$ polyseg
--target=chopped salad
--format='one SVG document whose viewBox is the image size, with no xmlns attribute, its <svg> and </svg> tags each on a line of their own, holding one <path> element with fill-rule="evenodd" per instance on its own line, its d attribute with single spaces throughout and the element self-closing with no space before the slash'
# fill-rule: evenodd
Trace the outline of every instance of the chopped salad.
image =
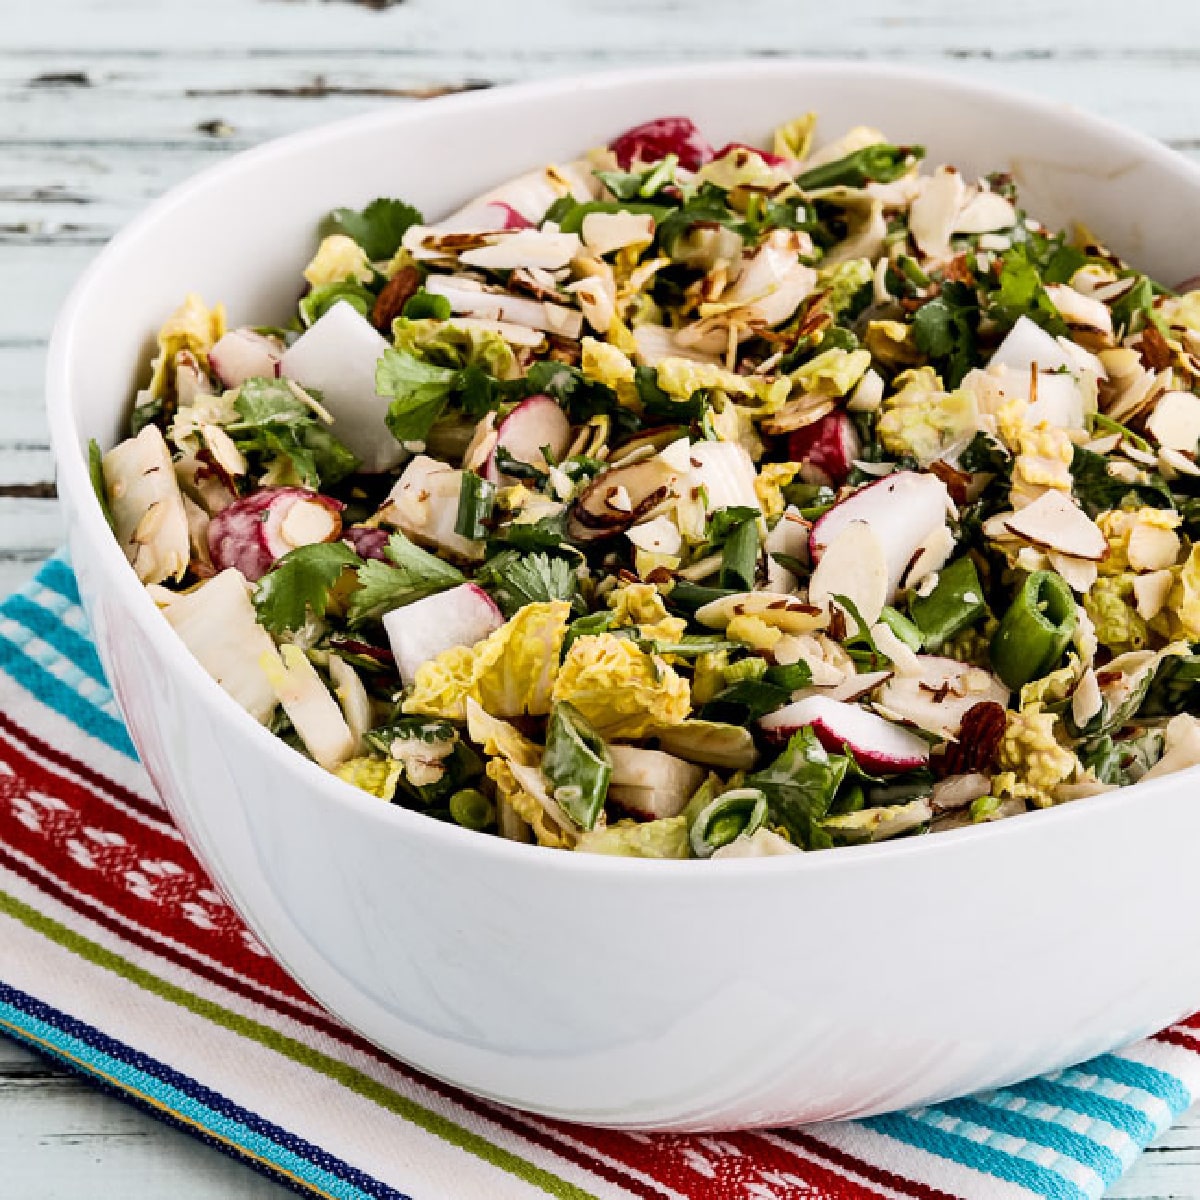
<svg viewBox="0 0 1200 1200">
<path fill-rule="evenodd" d="M 398 198 L 328 214 L 289 325 L 227 328 L 224 311 L 191 294 L 158 333 L 158 353 L 133 406 L 129 439 L 91 459 L 95 486 L 118 542 L 165 617 L 204 668 L 259 722 L 328 771 L 379 798 L 470 829 L 560 849 L 665 859 L 781 855 L 963 826 L 1074 801 L 1200 763 L 1200 291 L 1174 291 L 1119 260 L 1087 229 L 1055 233 L 1024 210 L 1008 175 L 971 179 L 863 126 L 815 150 L 812 113 L 777 128 L 768 147 L 734 143 L 715 150 L 688 118 L 652 120 L 573 161 L 530 171 L 434 222 Z"/>
</svg>

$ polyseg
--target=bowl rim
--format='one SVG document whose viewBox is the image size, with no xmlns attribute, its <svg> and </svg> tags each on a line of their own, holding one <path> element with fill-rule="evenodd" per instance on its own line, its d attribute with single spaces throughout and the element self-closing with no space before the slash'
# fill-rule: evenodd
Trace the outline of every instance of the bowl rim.
<svg viewBox="0 0 1200 1200">
<path fill-rule="evenodd" d="M 284 743 L 245 711 L 198 663 L 165 620 L 114 540 L 92 489 L 71 399 L 78 381 L 72 346 L 112 262 L 143 234 L 199 192 L 234 183 L 241 174 L 300 151 L 312 153 L 352 132 L 391 129 L 421 122 L 429 111 L 470 113 L 479 109 L 581 91 L 597 96 L 651 82 L 730 82 L 747 76 L 880 79 L 935 88 L 999 104 L 1028 119 L 1052 113 L 1175 174 L 1188 176 L 1200 195 L 1200 168 L 1157 140 L 1114 121 L 1060 102 L 934 70 L 876 62 L 789 56 L 779 58 L 705 61 L 665 67 L 634 67 L 504 85 L 341 118 L 272 139 L 229 156 L 181 181 L 136 214 L 95 256 L 72 287 L 55 320 L 46 355 L 46 407 L 60 495 L 70 512 L 69 522 L 92 545 L 116 604 L 132 615 L 191 695 L 217 722 L 242 721 L 250 744 L 269 757 L 284 775 L 292 772 L 331 803 L 433 843 L 451 853 L 478 854 L 549 872 L 644 873 L 657 879 L 676 880 L 681 875 L 730 880 L 768 873 L 855 869 L 883 859 L 922 859 L 986 837 L 1003 854 L 1011 841 L 1098 813 L 1167 798 L 1184 778 L 1195 778 L 1196 767 L 1089 798 L 1085 807 L 1071 803 L 975 826 L 816 853 L 708 861 L 701 871 L 693 860 L 647 859 L 599 854 L 547 852 L 546 848 L 472 831 L 375 798 L 331 774 Z"/>
</svg>

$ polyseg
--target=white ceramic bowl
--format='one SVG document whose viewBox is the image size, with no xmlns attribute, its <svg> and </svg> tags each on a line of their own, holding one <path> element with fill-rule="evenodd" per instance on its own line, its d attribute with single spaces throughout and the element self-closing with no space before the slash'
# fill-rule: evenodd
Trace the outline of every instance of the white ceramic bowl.
<svg viewBox="0 0 1200 1200">
<path fill-rule="evenodd" d="M 49 357 L 49 410 L 71 548 L 101 653 L 144 762 L 195 850 L 255 931 L 301 983 L 336 1015 L 399 1058 L 472 1091 L 544 1114 L 609 1126 L 693 1129 L 759 1125 L 857 1115 L 927 1102 L 1070 1064 L 1166 1025 L 1200 1003 L 1200 958 L 1185 951 L 1200 939 L 1200 800 L 1194 771 L 1121 793 L 966 831 L 794 858 L 710 863 L 636 861 L 551 852 L 474 834 L 376 801 L 325 773 L 264 731 L 206 676 L 158 614 L 109 535 L 88 483 L 83 447 L 120 437 L 136 373 L 145 366 L 153 332 L 188 289 L 227 304 L 234 323 L 285 317 L 322 213 L 384 194 L 402 195 L 436 216 L 517 171 L 571 156 L 648 117 L 689 113 L 714 142 L 759 139 L 778 121 L 817 108 L 827 137 L 855 123 L 873 124 L 973 173 L 1010 169 L 1030 209 L 1053 224 L 1081 219 L 1136 263 L 1169 282 L 1200 271 L 1200 171 L 1151 141 L 1058 106 L 928 75 L 874 66 L 775 62 L 628 73 L 527 86 L 396 108 L 291 137 L 228 160 L 161 198 L 106 248 L 74 290 L 58 322 Z"/>
</svg>

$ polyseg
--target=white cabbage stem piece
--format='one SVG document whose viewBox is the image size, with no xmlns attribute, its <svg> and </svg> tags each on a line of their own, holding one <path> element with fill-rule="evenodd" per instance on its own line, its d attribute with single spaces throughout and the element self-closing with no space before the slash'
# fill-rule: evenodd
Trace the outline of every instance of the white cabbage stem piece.
<svg viewBox="0 0 1200 1200">
<path fill-rule="evenodd" d="M 300 738 L 316 762 L 327 770 L 331 770 L 353 755 L 356 740 L 337 702 L 302 649 L 296 645 L 286 644 L 276 653 L 263 653 L 260 665 Z"/>
<path fill-rule="evenodd" d="M 117 538 L 140 580 L 146 584 L 182 579 L 191 556 L 187 516 L 168 447 L 158 426 L 148 425 L 136 436 L 121 443 L 103 457 L 103 471 L 105 486 Z"/>
<path fill-rule="evenodd" d="M 162 613 L 199 663 L 216 682 L 258 721 L 266 724 L 277 706 L 277 696 L 261 663 L 277 657 L 273 639 L 257 622 L 246 579 L 238 570 L 231 568 L 221 572 L 192 591 L 180 594 L 163 591 L 159 595 L 169 599 Z"/>
</svg>

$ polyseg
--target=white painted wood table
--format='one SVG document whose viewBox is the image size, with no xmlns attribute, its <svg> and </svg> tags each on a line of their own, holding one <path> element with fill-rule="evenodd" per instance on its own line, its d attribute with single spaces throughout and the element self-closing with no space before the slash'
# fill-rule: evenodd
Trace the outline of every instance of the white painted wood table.
<svg viewBox="0 0 1200 1200">
<path fill-rule="evenodd" d="M 1126 121 L 1200 158 L 1200 4 L 1195 0 L 1011 0 L 1000 6 L 961 0 L 735 0 L 347 0 L 343 3 L 249 0 L 0 0 L 0 592 L 22 583 L 62 536 L 40 390 L 43 356 L 54 313 L 72 280 L 114 231 L 162 190 L 222 156 L 273 136 L 387 103 L 408 103 L 448 90 L 623 64 L 753 55 L 839 56 L 899 61 L 1027 89 Z M 172 1195 L 176 1200 L 284 1196 L 283 1189 L 0 1040 L 0 1195 L 32 1200 Z M 1193 1113 L 1151 1151 L 1113 1196 L 1200 1199 L 1200 1118 Z"/>
</svg>

